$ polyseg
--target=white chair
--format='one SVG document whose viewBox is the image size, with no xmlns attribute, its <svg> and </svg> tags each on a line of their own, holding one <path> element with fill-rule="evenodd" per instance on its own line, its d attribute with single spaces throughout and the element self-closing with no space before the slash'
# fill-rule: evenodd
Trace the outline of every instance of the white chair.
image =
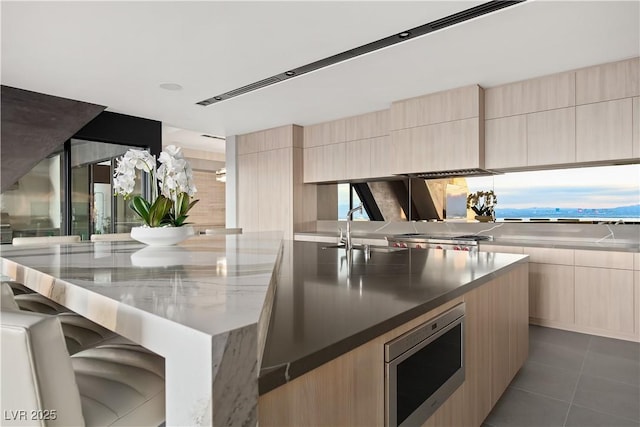
<svg viewBox="0 0 640 427">
<path fill-rule="evenodd" d="M 81 237 L 76 235 L 72 236 L 51 236 L 29 237 L 15 237 L 12 239 L 12 243 L 14 246 L 37 245 L 49 245 L 58 244 L 73 243 L 77 243 L 81 241 Z"/>
<path fill-rule="evenodd" d="M 206 229 L 205 231 L 205 235 L 211 235 L 232 234 L 242 234 L 242 228 L 215 228 L 211 229 Z"/>
<path fill-rule="evenodd" d="M 96 241 L 135 241 L 131 237 L 130 233 L 112 233 L 110 234 L 93 234 L 90 236 L 90 240 L 95 242 Z"/>
<path fill-rule="evenodd" d="M 68 351 L 71 354 L 109 342 L 130 342 L 117 334 L 75 313 L 39 294 L 34 293 L 14 295 L 10 286 L 7 282 L 2 282 L 2 300 L 1 304 L 3 309 L 9 310 L 40 313 L 40 314 L 57 315 L 61 323 Z"/>
<path fill-rule="evenodd" d="M 4 414 L 2 426 L 46 425 L 51 426 L 101 425 L 120 426 L 157 426 L 165 422 L 165 409 L 164 359 L 135 345 L 119 344 L 101 346 L 69 356 L 58 317 L 3 308 L 0 315 L 1 331 L 1 378 L 0 411 Z"/>
</svg>

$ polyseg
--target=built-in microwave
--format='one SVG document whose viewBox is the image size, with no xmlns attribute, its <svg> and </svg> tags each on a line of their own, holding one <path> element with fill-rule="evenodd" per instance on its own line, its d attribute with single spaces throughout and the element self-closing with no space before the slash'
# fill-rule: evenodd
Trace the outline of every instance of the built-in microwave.
<svg viewBox="0 0 640 427">
<path fill-rule="evenodd" d="M 437 409 L 464 381 L 465 376 L 464 359 L 464 323 L 465 305 L 462 303 L 385 344 L 385 425 L 391 427 L 400 427 L 422 425 Z"/>
</svg>

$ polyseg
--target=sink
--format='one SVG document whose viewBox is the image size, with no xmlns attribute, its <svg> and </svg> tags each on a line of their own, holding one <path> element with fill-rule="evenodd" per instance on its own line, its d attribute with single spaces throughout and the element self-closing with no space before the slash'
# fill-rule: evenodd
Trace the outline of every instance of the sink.
<svg viewBox="0 0 640 427">
<path fill-rule="evenodd" d="M 389 253 L 403 251 L 407 250 L 407 248 L 398 247 L 378 246 L 369 246 L 370 252 Z M 341 244 L 339 245 L 335 245 L 323 246 L 322 249 L 343 249 L 346 247 Z M 364 245 L 354 245 L 353 248 L 355 250 L 364 251 Z"/>
</svg>

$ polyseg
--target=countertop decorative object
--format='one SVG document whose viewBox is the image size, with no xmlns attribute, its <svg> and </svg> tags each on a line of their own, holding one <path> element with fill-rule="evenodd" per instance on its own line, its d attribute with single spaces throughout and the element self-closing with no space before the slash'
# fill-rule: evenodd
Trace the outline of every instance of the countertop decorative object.
<svg viewBox="0 0 640 427">
<path fill-rule="evenodd" d="M 163 246 L 176 244 L 193 235 L 195 231 L 190 227 L 183 230 L 175 229 L 185 226 L 189 211 L 199 200 L 190 200 L 197 191 L 193 179 L 193 175 L 191 167 L 184 157 L 180 148 L 170 144 L 161 153 L 158 159 L 160 166 L 156 166 L 156 158 L 146 150 L 129 149 L 124 156 L 118 159 L 118 164 L 114 174 L 113 184 L 114 192 L 122 196 L 126 199 L 131 199 L 129 206 L 140 218 L 144 222 L 144 226 L 132 228 L 131 238 L 146 244 L 151 245 Z M 149 201 L 140 195 L 133 195 L 135 187 L 136 169 L 149 175 L 151 182 L 151 196 Z"/>
<path fill-rule="evenodd" d="M 497 198 L 493 190 L 487 191 L 478 191 L 467 196 L 467 208 L 473 210 L 476 214 L 475 219 L 481 222 L 487 222 L 495 220 L 494 208 L 497 203 Z"/>
</svg>

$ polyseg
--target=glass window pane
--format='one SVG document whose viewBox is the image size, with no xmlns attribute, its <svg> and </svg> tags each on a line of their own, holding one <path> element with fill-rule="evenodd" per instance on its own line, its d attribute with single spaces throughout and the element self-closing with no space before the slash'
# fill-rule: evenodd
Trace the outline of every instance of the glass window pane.
<svg viewBox="0 0 640 427">
<path fill-rule="evenodd" d="M 627 220 L 637 221 L 640 217 L 640 164 L 610 166 L 506 173 L 489 177 L 467 178 L 469 192 L 494 189 L 498 202 L 495 208 L 496 219 L 512 218 L 525 219 L 588 219 L 608 221 Z"/>
<path fill-rule="evenodd" d="M 12 237 L 52 236 L 61 234 L 63 193 L 61 175 L 61 153 L 58 152 L 44 159 L 6 191 L 0 195 L 2 234 L 1 243 L 11 243 Z"/>
</svg>

